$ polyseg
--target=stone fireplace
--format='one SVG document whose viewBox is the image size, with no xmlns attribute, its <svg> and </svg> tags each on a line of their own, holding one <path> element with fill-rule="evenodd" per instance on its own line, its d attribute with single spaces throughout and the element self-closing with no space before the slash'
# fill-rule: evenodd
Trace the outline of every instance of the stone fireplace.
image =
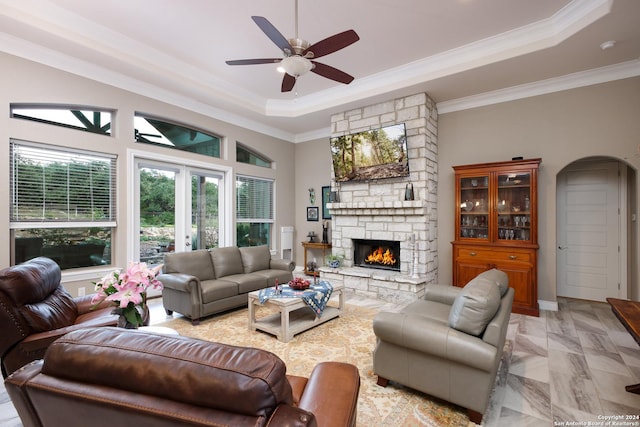
<svg viewBox="0 0 640 427">
<path fill-rule="evenodd" d="M 321 268 L 321 274 L 332 281 L 343 283 L 346 288 L 362 295 L 395 302 L 411 301 L 423 296 L 426 284 L 437 281 L 436 208 L 437 168 L 437 113 L 434 102 L 424 93 L 410 96 L 334 115 L 331 119 L 332 136 L 339 136 L 404 122 L 406 129 L 410 177 L 340 183 L 332 181 L 331 190 L 337 192 L 339 201 L 327 204 L 331 217 L 331 240 L 333 253 L 344 257 L 343 265 L 339 269 Z M 356 245 L 364 240 L 393 242 L 393 250 L 397 261 L 393 268 L 385 268 L 379 265 L 367 265 L 360 260 L 360 249 Z M 414 200 L 404 200 L 406 186 L 409 182 L 414 186 Z"/>
</svg>

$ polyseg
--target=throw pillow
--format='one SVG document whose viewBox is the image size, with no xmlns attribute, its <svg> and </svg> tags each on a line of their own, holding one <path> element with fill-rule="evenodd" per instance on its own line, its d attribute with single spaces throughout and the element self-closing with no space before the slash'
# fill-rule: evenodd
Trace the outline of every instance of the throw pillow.
<svg viewBox="0 0 640 427">
<path fill-rule="evenodd" d="M 271 257 L 269 249 L 265 244 L 260 246 L 244 247 L 239 248 L 241 255 L 244 269 L 244 273 L 249 273 L 257 271 L 266 270 L 270 269 L 270 259 Z"/>
<path fill-rule="evenodd" d="M 478 275 L 477 277 L 485 279 L 497 285 L 499 289 L 501 297 L 505 294 L 508 288 L 508 277 L 506 273 L 500 270 L 496 269 L 492 269 L 484 272 Z"/>
<path fill-rule="evenodd" d="M 476 336 L 480 336 L 485 329 L 488 323 L 496 313 L 499 307 L 501 298 L 498 287 L 493 283 L 483 278 L 476 277 L 463 288 L 454 301 L 449 316 L 449 326 L 462 332 Z"/>
</svg>

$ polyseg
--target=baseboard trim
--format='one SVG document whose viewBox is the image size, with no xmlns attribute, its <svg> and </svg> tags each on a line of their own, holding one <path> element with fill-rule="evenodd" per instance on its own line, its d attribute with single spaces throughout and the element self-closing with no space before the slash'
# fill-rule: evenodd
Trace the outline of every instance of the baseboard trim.
<svg viewBox="0 0 640 427">
<path fill-rule="evenodd" d="M 548 301 L 540 300 L 538 301 L 540 310 L 554 311 L 558 311 L 558 305 L 557 301 Z"/>
</svg>

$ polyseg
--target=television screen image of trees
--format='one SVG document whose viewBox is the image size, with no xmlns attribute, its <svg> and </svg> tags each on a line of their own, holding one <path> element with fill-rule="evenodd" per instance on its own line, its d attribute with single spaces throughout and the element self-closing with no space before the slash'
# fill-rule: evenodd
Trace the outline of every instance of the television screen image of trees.
<svg viewBox="0 0 640 427">
<path fill-rule="evenodd" d="M 372 130 L 331 138 L 330 143 L 335 178 L 337 182 L 356 181 L 363 181 L 408 176 L 409 172 L 406 139 L 406 133 L 404 123 Z"/>
</svg>

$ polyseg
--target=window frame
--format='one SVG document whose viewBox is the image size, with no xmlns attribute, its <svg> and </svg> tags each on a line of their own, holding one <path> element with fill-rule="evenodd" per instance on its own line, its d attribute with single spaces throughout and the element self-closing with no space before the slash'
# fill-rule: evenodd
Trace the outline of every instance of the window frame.
<svg viewBox="0 0 640 427">
<path fill-rule="evenodd" d="M 115 111 L 103 108 L 97 108 L 89 106 L 73 106 L 62 104 L 50 104 L 10 103 L 10 117 L 16 119 L 23 120 L 55 126 L 104 136 L 113 137 Z M 68 111 L 76 117 L 84 127 L 60 121 L 38 117 L 20 114 L 19 110 L 61 111 L 59 112 Z M 102 114 L 100 113 L 108 114 L 108 122 L 98 128 L 95 127 L 96 114 Z M 89 118 L 84 114 L 81 116 L 74 113 L 93 113 L 94 122 L 92 124 Z"/>
<path fill-rule="evenodd" d="M 236 142 L 236 162 L 241 163 L 271 169 L 273 168 L 274 162 L 268 157 L 260 153 L 244 144 L 240 142 Z M 259 164 L 248 161 L 244 161 L 239 159 L 238 154 L 238 150 L 245 150 L 248 154 L 265 163 L 266 165 Z"/>
<path fill-rule="evenodd" d="M 135 112 L 133 120 L 134 128 L 134 132 L 133 139 L 136 144 L 142 144 L 165 148 L 172 150 L 176 150 L 183 153 L 191 153 L 205 156 L 209 158 L 221 160 L 223 157 L 224 137 L 214 132 L 206 131 L 206 130 L 173 120 L 140 112 Z M 144 137 L 145 134 L 139 133 L 136 122 L 139 119 L 145 120 L 149 126 L 154 127 L 148 120 L 152 120 L 179 128 L 204 135 L 208 137 L 217 139 L 217 156 L 202 152 L 184 149 L 184 148 L 195 147 L 197 144 L 181 147 L 164 135 L 163 136 L 161 131 L 155 130 L 161 134 L 157 136 L 168 142 L 153 141 Z"/>
</svg>

